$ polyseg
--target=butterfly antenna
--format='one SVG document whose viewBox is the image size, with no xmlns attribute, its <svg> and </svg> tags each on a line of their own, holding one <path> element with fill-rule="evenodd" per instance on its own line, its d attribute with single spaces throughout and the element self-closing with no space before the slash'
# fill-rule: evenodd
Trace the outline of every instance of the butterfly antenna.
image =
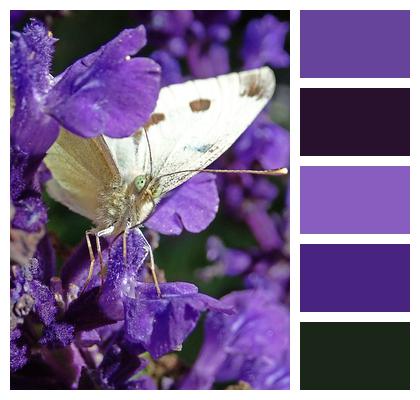
<svg viewBox="0 0 420 400">
<path fill-rule="evenodd" d="M 273 176 L 288 175 L 288 168 L 281 168 L 276 169 L 256 170 L 251 170 L 245 169 L 241 170 L 231 169 L 203 169 L 183 170 L 170 173 L 162 175 L 159 178 L 166 176 L 169 176 L 182 173 L 200 172 L 223 173 L 232 173 L 249 174 L 258 175 Z"/>
<path fill-rule="evenodd" d="M 144 128 L 146 138 L 149 152 L 150 171 L 150 176 L 153 176 L 153 165 L 152 154 L 151 147 L 148 135 L 147 130 L 148 129 Z"/>
</svg>

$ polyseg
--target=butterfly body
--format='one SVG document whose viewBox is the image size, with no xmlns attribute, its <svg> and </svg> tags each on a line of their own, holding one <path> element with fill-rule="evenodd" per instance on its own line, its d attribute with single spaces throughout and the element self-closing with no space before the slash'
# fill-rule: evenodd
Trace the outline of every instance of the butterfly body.
<svg viewBox="0 0 420 400">
<path fill-rule="evenodd" d="M 142 223 L 153 211 L 159 199 L 154 198 L 151 190 L 152 186 L 149 181 L 143 190 L 139 194 L 134 181 L 128 184 L 120 182 L 113 182 L 98 194 L 98 204 L 96 218 L 96 223 L 98 230 L 103 230 L 112 226 L 114 227 L 112 234 L 120 234 L 129 225 L 134 225 Z"/>
</svg>

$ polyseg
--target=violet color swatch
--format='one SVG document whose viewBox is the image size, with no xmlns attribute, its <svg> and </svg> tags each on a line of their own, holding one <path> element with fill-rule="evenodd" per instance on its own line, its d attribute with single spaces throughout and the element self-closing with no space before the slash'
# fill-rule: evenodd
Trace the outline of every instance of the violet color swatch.
<svg viewBox="0 0 420 400">
<path fill-rule="evenodd" d="M 307 78 L 405 78 L 410 76 L 410 12 L 406 10 L 303 10 L 300 15 L 301 69 L 301 78 Z"/>
<path fill-rule="evenodd" d="M 303 244 L 300 248 L 300 308 L 302 312 L 410 312 L 410 248 L 408 244 Z"/>
<path fill-rule="evenodd" d="M 300 222 L 300 230 L 302 234 L 408 234 L 410 230 L 410 172 L 409 167 L 358 167 L 346 167 L 300 167 L 300 205 L 301 209 Z"/>
<path fill-rule="evenodd" d="M 330 89 L 318 88 L 306 88 L 301 90 L 300 103 L 301 110 L 300 127 L 300 156 L 410 156 L 410 88 L 334 88 Z"/>
</svg>

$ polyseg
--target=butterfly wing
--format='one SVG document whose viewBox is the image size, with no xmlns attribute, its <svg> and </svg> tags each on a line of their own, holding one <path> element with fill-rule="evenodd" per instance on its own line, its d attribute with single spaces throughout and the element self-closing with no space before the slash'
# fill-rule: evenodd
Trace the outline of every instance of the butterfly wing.
<svg viewBox="0 0 420 400">
<path fill-rule="evenodd" d="M 192 177 L 198 172 L 173 173 L 178 171 L 203 169 L 212 163 L 230 147 L 252 122 L 271 98 L 275 88 L 275 79 L 272 70 L 267 67 L 224 75 L 213 78 L 191 81 L 166 87 L 161 90 L 156 108 L 148 123 L 132 136 L 126 138 L 118 139 L 102 136 L 92 139 L 82 139 L 63 130 L 57 141 L 49 151 L 45 161 L 52 172 L 54 179 L 47 185 L 51 196 L 76 212 L 95 221 L 98 204 L 98 196 L 106 184 L 117 178 L 128 184 L 138 175 L 149 174 L 159 179 L 159 193 L 163 195 Z"/>
<path fill-rule="evenodd" d="M 146 173 L 151 170 L 146 139 L 144 133 L 145 129 L 150 143 L 153 169 L 152 175 L 159 178 L 159 193 L 164 194 L 178 186 L 198 172 L 190 172 L 168 175 L 178 171 L 203 169 L 212 163 L 230 147 L 252 122 L 271 98 L 275 88 L 275 75 L 269 67 L 237 73 L 233 73 L 208 79 L 190 81 L 165 87 L 161 90 L 156 108 L 147 125 L 139 133 L 137 172 Z"/>
<path fill-rule="evenodd" d="M 57 140 L 49 150 L 44 161 L 54 177 L 47 184 L 47 190 L 51 197 L 65 205 L 72 210 L 94 221 L 96 220 L 99 196 L 104 187 L 114 180 L 119 179 L 119 172 L 102 136 L 91 139 L 85 139 L 70 133 L 62 129 Z"/>
</svg>

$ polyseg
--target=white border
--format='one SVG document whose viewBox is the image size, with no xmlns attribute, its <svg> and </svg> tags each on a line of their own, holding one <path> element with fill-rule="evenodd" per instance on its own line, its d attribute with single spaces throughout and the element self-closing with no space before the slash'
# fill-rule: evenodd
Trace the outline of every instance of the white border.
<svg viewBox="0 0 420 400">
<path fill-rule="evenodd" d="M 420 47 L 417 41 L 420 36 L 419 2 L 410 0 L 243 0 L 215 0 L 198 2 L 194 0 L 156 0 L 152 1 L 120 0 L 116 3 L 91 0 L 14 0 L 3 0 L 0 5 L 1 57 L 0 87 L 2 95 L 2 116 L 9 114 L 9 14 L 9 9 L 106 9 L 113 10 L 118 4 L 118 9 L 194 9 L 291 10 L 291 90 L 290 95 L 291 111 L 291 299 L 291 391 L 265 391 L 264 396 L 271 398 L 299 399 L 303 398 L 318 399 L 352 399 L 356 396 L 363 399 L 380 399 L 411 398 L 419 396 L 420 357 L 419 353 L 420 289 L 420 248 L 412 244 L 419 242 L 420 221 L 418 207 L 411 206 L 411 235 L 299 235 L 299 165 L 411 165 L 411 205 L 420 204 L 419 187 L 419 176 L 420 126 L 419 122 L 420 100 L 418 81 Z M 366 158 L 360 159 L 349 158 L 330 160 L 320 157 L 299 157 L 299 87 L 411 87 L 411 157 L 402 157 L 375 159 Z M 385 321 L 411 321 L 411 391 L 406 391 L 303 391 L 299 391 L 299 321 L 366 320 Z M 299 313 L 299 247 L 300 243 L 411 243 L 411 313 L 404 313 Z M 299 13 L 300 9 L 411 9 L 411 79 L 301 79 L 299 68 Z M 3 299 L 0 303 L 2 323 L 0 330 L 0 374 L 1 390 L 7 393 L 9 385 L 9 348 L 7 344 L 9 335 L 9 304 L 7 267 L 3 265 L 4 277 L 0 282 Z M 2 187 L 7 188 L 9 184 L 9 150 L 8 141 L 9 123 L 4 116 L 0 121 L 1 159 L 3 172 L 0 176 Z M 187 399 L 199 396 L 205 399 L 213 399 L 215 393 L 211 391 L 161 391 L 150 394 L 155 398 Z M 45 399 L 60 397 L 64 399 L 77 398 L 90 398 L 98 396 L 97 392 L 45 391 L 35 391 L 36 395 L 41 396 Z M 9 224 L 9 204 L 5 190 L 1 200 L 1 225 L 5 231 Z M 254 399 L 254 391 L 220 391 L 216 394 L 222 398 L 238 397 Z M 5 232 L 1 236 L 2 255 L 10 251 Z M 135 391 L 127 391 L 122 395 L 127 399 L 136 399 L 140 396 L 148 396 Z M 26 398 L 30 393 L 15 391 L 7 394 L 3 397 Z M 111 399 L 116 396 L 115 391 L 102 391 L 100 396 Z"/>
</svg>

